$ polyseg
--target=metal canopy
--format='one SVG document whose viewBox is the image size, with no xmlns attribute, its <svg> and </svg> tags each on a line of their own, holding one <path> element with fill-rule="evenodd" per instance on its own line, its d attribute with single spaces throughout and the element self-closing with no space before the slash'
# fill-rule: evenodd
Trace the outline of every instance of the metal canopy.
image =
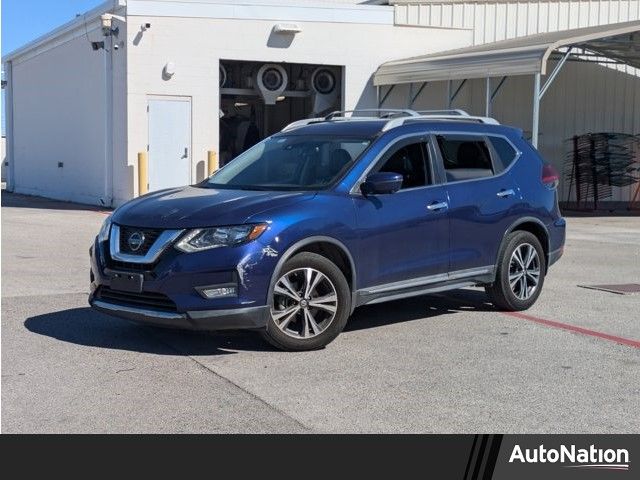
<svg viewBox="0 0 640 480">
<path fill-rule="evenodd" d="M 531 74 L 546 74 L 547 61 L 553 52 L 564 47 L 571 47 L 591 52 L 596 55 L 593 61 L 597 61 L 598 57 L 605 57 L 616 62 L 640 68 L 640 21 L 621 23 L 544 33 L 433 54 L 388 62 L 381 65 L 374 75 L 374 82 L 376 86 L 461 79 L 496 77 Z"/>
</svg>

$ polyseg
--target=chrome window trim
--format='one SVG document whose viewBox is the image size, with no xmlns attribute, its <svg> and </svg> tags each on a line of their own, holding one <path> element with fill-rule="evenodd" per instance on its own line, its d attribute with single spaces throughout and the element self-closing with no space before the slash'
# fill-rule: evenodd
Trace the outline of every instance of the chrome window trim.
<svg viewBox="0 0 640 480">
<path fill-rule="evenodd" d="M 120 251 L 120 227 L 116 224 L 112 224 L 109 240 L 110 251 L 110 255 L 113 260 L 121 261 L 130 263 L 147 264 L 154 263 L 163 251 L 180 236 L 184 229 L 176 230 L 164 230 L 152 245 L 144 256 L 124 253 Z"/>
<path fill-rule="evenodd" d="M 492 179 L 500 177 L 510 171 L 520 158 L 523 153 L 507 136 L 499 133 L 493 133 L 465 131 L 450 131 L 444 130 L 430 131 L 419 133 L 414 132 L 409 134 L 402 135 L 396 138 L 382 149 L 378 155 L 374 158 L 349 190 L 349 195 L 363 196 L 359 189 L 361 185 L 365 180 L 367 176 L 379 161 L 387 152 L 392 146 L 401 141 L 413 137 L 428 137 L 427 144 L 431 145 L 433 138 L 440 134 L 451 135 L 468 135 L 482 137 L 497 137 L 506 140 L 512 147 L 516 153 L 514 158 L 510 165 L 499 173 L 488 177 L 481 177 L 472 179 L 449 182 L 445 178 L 442 183 L 435 183 L 436 179 L 433 179 L 434 183 L 430 185 L 397 191 L 396 194 L 406 191 L 410 191 L 422 188 L 430 188 L 430 187 Z M 442 170 L 444 171 L 442 155 L 438 146 L 434 145 L 433 148 L 438 157 L 438 161 L 442 162 Z M 430 169 L 435 170 L 433 163 L 436 159 L 430 159 Z M 489 146 L 491 151 L 495 150 L 492 144 Z"/>
</svg>

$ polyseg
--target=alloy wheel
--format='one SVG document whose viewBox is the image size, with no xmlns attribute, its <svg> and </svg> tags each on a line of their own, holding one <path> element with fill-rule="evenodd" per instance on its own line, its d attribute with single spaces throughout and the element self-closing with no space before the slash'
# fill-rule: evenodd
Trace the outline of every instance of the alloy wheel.
<svg viewBox="0 0 640 480">
<path fill-rule="evenodd" d="M 278 328 L 289 336 L 296 338 L 307 339 L 317 336 L 325 330 L 334 319 L 338 308 L 338 295 L 335 287 L 329 278 L 321 272 L 313 268 L 300 268 L 288 272 L 281 276 L 275 285 L 271 310 L 271 315 Z"/>
<path fill-rule="evenodd" d="M 511 256 L 509 267 L 509 282 L 511 290 L 516 297 L 521 300 L 527 300 L 534 294 L 538 287 L 540 276 L 541 262 L 537 251 L 534 246 L 528 243 L 522 243 L 514 251 Z"/>
</svg>

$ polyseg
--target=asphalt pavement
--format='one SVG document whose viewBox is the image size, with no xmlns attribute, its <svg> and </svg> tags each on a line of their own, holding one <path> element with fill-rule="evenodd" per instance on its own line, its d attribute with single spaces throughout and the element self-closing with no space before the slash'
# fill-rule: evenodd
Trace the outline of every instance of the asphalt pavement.
<svg viewBox="0 0 640 480">
<path fill-rule="evenodd" d="M 495 311 L 481 289 L 468 289 L 359 308 L 340 337 L 322 351 L 287 353 L 274 350 L 253 332 L 199 333 L 157 329 L 137 325 L 92 311 L 88 306 L 88 249 L 106 214 L 99 209 L 2 192 L 2 394 L 2 432 L 208 432 L 363 432 L 638 433 L 640 424 L 640 295 L 621 295 L 579 287 L 586 284 L 640 283 L 640 217 L 568 217 L 568 238 L 564 257 L 550 271 L 538 303 L 521 317 Z"/>
</svg>

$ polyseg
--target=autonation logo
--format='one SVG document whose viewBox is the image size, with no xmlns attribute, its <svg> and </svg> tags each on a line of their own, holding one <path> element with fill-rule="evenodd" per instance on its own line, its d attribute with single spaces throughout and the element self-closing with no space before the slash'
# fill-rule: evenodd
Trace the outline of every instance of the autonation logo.
<svg viewBox="0 0 640 480">
<path fill-rule="evenodd" d="M 516 443 L 510 457 L 509 463 L 556 463 L 567 464 L 562 466 L 569 468 L 601 469 L 610 470 L 629 470 L 630 464 L 629 457 L 629 453 L 627 449 L 604 449 L 598 448 L 594 445 L 590 445 L 589 448 L 578 448 L 574 445 L 567 446 L 561 445 L 558 449 L 552 448 L 545 448 L 544 444 L 532 449 L 526 448 L 524 450 Z"/>
</svg>

